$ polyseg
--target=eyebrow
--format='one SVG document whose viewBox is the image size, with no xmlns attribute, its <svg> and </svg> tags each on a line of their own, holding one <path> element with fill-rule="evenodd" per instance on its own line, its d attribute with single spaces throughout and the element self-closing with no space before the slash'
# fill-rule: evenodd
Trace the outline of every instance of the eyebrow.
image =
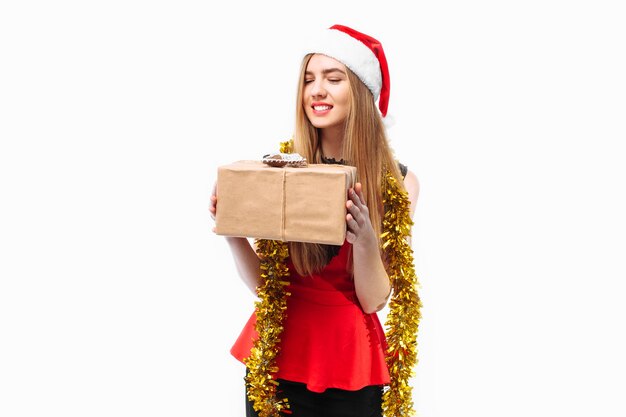
<svg viewBox="0 0 626 417">
<path fill-rule="evenodd" d="M 325 75 L 329 73 L 336 72 L 338 72 L 344 75 L 346 75 L 346 73 L 342 70 L 338 68 L 328 68 L 330 69 L 326 69 L 322 70 L 322 73 Z M 307 75 L 311 75 L 314 74 L 310 71 L 306 71 L 305 74 Z"/>
</svg>

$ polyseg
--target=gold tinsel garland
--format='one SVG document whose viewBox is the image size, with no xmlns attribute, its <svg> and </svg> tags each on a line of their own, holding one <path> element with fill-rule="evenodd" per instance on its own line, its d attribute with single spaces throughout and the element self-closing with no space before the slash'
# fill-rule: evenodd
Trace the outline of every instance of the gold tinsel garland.
<svg viewBox="0 0 626 417">
<path fill-rule="evenodd" d="M 406 417 L 414 414 L 412 391 L 409 381 L 413 374 L 413 369 L 417 362 L 417 334 L 421 314 L 420 310 L 422 305 L 417 292 L 418 283 L 415 271 L 413 253 L 409 240 L 413 223 L 410 217 L 408 193 L 399 187 L 395 178 L 390 172 L 386 172 L 383 189 L 384 214 L 381 238 L 382 248 L 386 254 L 393 295 L 389 303 L 389 311 L 385 324 L 387 328 L 386 335 L 388 347 L 386 358 L 391 380 L 383 395 L 383 412 L 386 417 Z"/>
<path fill-rule="evenodd" d="M 386 356 L 391 381 L 383 394 L 383 412 L 386 417 L 406 417 L 414 414 L 412 391 L 409 381 L 413 374 L 413 369 L 417 362 L 417 335 L 421 304 L 417 291 L 418 284 L 415 272 L 413 254 L 409 241 L 412 223 L 409 212 L 410 204 L 407 192 L 401 189 L 393 175 L 387 170 L 383 179 L 383 199 L 385 210 L 381 240 L 382 249 L 386 253 L 390 280 L 393 291 L 386 322 L 387 351 Z M 289 413 L 288 399 L 278 399 L 276 395 L 278 383 L 273 377 L 277 372 L 276 357 L 280 349 L 279 345 L 286 308 L 286 299 L 290 294 L 284 289 L 289 283 L 283 279 L 289 275 L 285 262 L 288 256 L 288 246 L 285 242 L 266 240 L 257 240 L 257 252 L 261 259 L 261 285 L 258 289 L 259 301 L 255 304 L 257 318 L 256 327 L 259 337 L 255 342 L 250 355 L 245 362 L 249 370 L 246 377 L 248 397 L 260 417 L 279 417 L 281 411 Z M 293 153 L 293 141 L 280 142 L 280 152 Z"/>
<path fill-rule="evenodd" d="M 284 279 L 290 275 L 286 263 L 288 255 L 288 247 L 286 242 L 258 239 L 257 244 L 257 251 L 261 260 L 261 285 L 256 289 L 259 300 L 255 303 L 256 311 L 256 328 L 259 337 L 254 344 L 250 355 L 245 361 L 248 371 L 246 377 L 248 397 L 260 417 L 270 417 L 279 416 L 279 412 L 290 408 L 286 399 L 279 399 L 275 396 L 278 383 L 273 376 L 278 370 L 276 363 L 276 357 L 280 349 L 279 345 L 287 305 L 286 300 L 290 294 L 284 288 L 290 283 Z"/>
<path fill-rule="evenodd" d="M 293 153 L 293 149 L 294 145 L 293 139 L 289 139 L 289 140 L 282 142 L 280 142 L 279 151 L 279 152 L 284 153 Z"/>
</svg>

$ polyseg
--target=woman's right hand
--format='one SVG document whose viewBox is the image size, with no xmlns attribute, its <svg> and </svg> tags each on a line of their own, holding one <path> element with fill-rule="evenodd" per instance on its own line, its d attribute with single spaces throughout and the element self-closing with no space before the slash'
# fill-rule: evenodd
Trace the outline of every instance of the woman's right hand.
<svg viewBox="0 0 626 417">
<path fill-rule="evenodd" d="M 217 182 L 215 182 L 213 187 L 212 194 L 210 198 L 209 212 L 210 212 L 211 217 L 215 222 L 217 207 Z M 213 227 L 211 231 L 215 232 L 215 227 Z"/>
</svg>

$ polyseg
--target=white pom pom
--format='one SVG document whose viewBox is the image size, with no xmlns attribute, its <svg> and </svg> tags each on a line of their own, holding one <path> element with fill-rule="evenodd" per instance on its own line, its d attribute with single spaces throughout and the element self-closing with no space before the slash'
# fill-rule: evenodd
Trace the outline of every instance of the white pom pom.
<svg viewBox="0 0 626 417">
<path fill-rule="evenodd" d="M 383 119 L 383 123 L 386 129 L 388 130 L 393 126 L 395 125 L 395 120 L 391 114 L 390 116 L 389 112 Z"/>
</svg>

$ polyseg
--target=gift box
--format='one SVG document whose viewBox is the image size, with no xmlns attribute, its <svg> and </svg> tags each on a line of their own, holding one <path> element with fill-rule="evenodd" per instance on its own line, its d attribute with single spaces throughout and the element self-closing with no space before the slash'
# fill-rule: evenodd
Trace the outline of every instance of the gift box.
<svg viewBox="0 0 626 417">
<path fill-rule="evenodd" d="M 216 217 L 216 234 L 223 235 L 276 240 L 340 245 L 344 243 L 346 232 L 346 210 L 347 190 L 355 184 L 356 168 L 342 165 L 309 164 L 305 167 L 272 167 L 260 161 L 239 161 L 218 167 L 217 184 L 218 203 Z"/>
</svg>

